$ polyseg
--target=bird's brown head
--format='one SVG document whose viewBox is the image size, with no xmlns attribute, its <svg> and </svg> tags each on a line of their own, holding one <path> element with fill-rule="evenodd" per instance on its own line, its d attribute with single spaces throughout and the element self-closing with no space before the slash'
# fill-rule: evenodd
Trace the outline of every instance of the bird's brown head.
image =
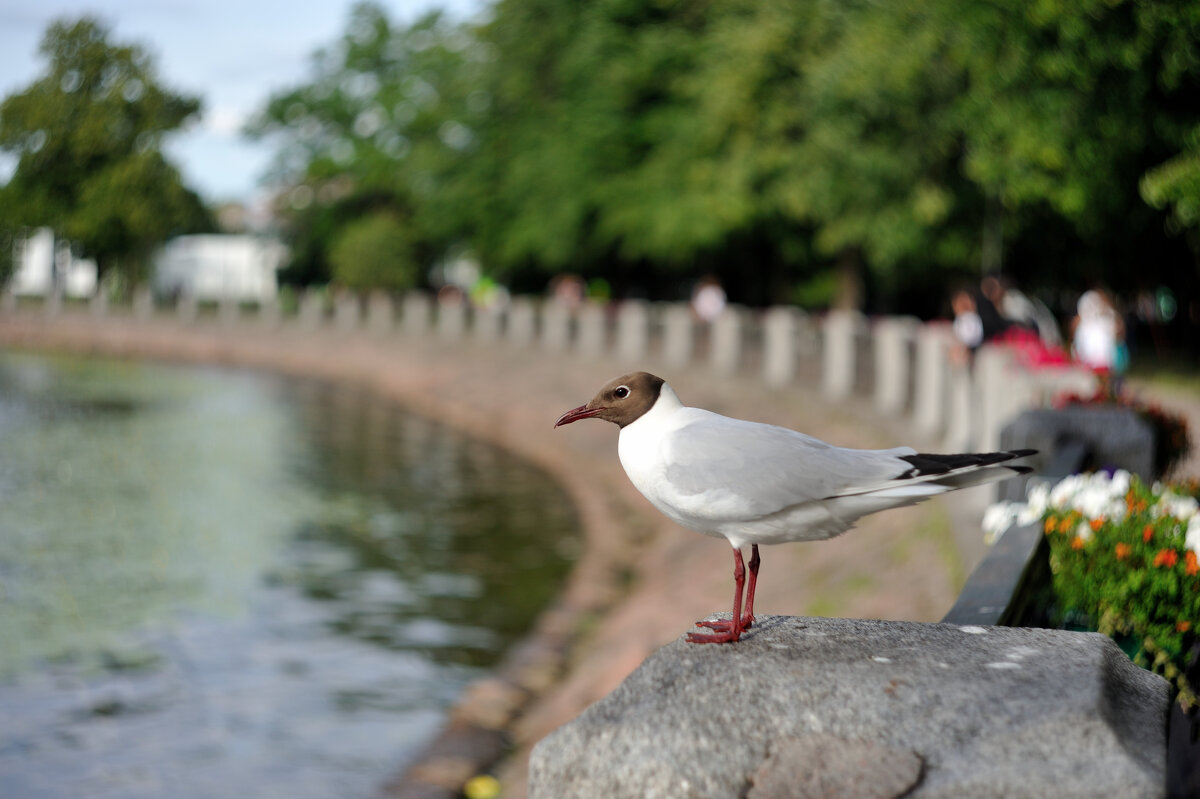
<svg viewBox="0 0 1200 799">
<path fill-rule="evenodd" d="M 646 372 L 635 372 L 615 379 L 606 384 L 588 403 L 564 413 L 555 423 L 556 427 L 589 418 L 596 418 L 615 423 L 620 427 L 625 427 L 646 413 L 658 400 L 661 388 L 665 381 L 661 378 Z"/>
</svg>

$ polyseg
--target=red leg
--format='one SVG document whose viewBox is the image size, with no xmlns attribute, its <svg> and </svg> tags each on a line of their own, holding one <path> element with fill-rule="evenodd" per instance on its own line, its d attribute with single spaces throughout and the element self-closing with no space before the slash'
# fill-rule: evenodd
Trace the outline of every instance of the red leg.
<svg viewBox="0 0 1200 799">
<path fill-rule="evenodd" d="M 749 569 L 749 577 L 746 591 L 745 610 L 742 620 L 742 629 L 749 629 L 755 620 L 753 610 L 755 591 L 760 562 L 758 544 L 753 544 L 751 557 L 748 565 Z"/>
<path fill-rule="evenodd" d="M 745 566 L 740 549 L 734 548 L 735 567 L 734 571 L 735 591 L 731 621 L 707 622 L 701 622 L 697 624 L 714 630 L 713 634 L 693 633 L 688 633 L 687 640 L 691 643 L 724 643 L 737 642 L 743 629 L 741 611 L 743 589 L 745 585 Z"/>
</svg>

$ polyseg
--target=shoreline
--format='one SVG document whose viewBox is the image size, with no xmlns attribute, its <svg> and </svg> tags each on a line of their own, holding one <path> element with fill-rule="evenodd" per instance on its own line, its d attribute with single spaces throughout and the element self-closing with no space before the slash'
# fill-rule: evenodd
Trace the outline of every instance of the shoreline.
<svg viewBox="0 0 1200 799">
<path fill-rule="evenodd" d="M 52 320 L 32 313 L 0 316 L 0 346 L 249 368 L 360 384 L 412 411 L 503 447 L 539 466 L 564 486 L 579 515 L 582 551 L 555 600 L 490 675 L 469 686 L 450 713 L 444 731 L 406 772 L 383 790 L 390 796 L 456 796 L 464 781 L 483 770 L 498 775 L 508 797 L 524 796 L 527 754 L 537 740 L 610 691 L 651 652 L 690 629 L 691 621 L 727 607 L 732 580 L 726 544 L 679 528 L 662 517 L 629 485 L 615 455 L 615 431 L 605 424 L 553 431 L 556 416 L 590 398 L 598 386 L 616 374 L 656 364 L 625 364 L 467 341 L 449 343 L 430 336 L 231 325 L 64 314 Z M 765 550 L 760 606 L 792 613 L 935 621 L 952 603 L 970 564 L 963 564 L 945 506 L 927 503 L 862 520 L 858 530 L 831 541 Z M 668 379 L 689 404 L 802 429 L 843 446 L 882 447 L 898 443 L 888 425 L 857 400 L 830 407 L 810 388 L 767 389 L 753 381 L 714 378 L 701 368 L 672 371 Z"/>
</svg>

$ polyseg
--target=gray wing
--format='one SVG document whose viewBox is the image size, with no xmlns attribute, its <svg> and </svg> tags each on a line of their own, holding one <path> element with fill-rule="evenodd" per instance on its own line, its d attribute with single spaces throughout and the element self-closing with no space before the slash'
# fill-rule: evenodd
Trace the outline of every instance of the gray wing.
<svg viewBox="0 0 1200 799">
<path fill-rule="evenodd" d="M 911 465 L 897 457 L 915 453 L 910 447 L 882 451 L 843 449 L 790 429 L 729 418 L 693 408 L 695 419 L 672 433 L 664 446 L 665 476 L 676 493 L 703 499 L 712 509 L 732 507 L 742 519 L 764 516 L 803 503 L 818 500 L 893 480 L 911 469 Z"/>
</svg>

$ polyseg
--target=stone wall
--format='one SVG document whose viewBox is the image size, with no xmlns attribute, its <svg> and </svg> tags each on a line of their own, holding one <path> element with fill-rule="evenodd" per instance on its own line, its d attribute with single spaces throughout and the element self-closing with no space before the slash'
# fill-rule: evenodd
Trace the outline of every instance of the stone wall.
<svg viewBox="0 0 1200 799">
<path fill-rule="evenodd" d="M 517 297 L 502 307 L 476 308 L 457 302 L 446 304 L 425 293 L 411 292 L 398 298 L 380 292 L 363 298 L 353 293 L 316 291 L 301 294 L 286 313 L 277 300 L 263 305 L 198 307 L 195 300 L 157 301 L 145 290 L 138 292 L 130 309 L 112 305 L 100 293 L 90 302 L 93 315 L 130 314 L 140 319 L 176 317 L 181 323 L 288 325 L 346 333 L 364 326 L 378 335 L 400 330 L 405 335 L 438 337 L 444 341 L 485 341 L 588 356 L 609 355 L 632 370 L 652 359 L 674 369 L 701 364 L 720 376 L 744 375 L 776 389 L 801 381 L 819 385 L 824 396 L 834 402 L 852 395 L 868 395 L 880 414 L 909 420 L 924 439 L 939 438 L 945 451 L 995 450 L 1003 424 L 1024 409 L 1042 406 L 1062 391 L 1090 392 L 1096 383 L 1091 372 L 1075 366 L 1029 369 L 1008 346 L 984 345 L 971 367 L 952 358 L 953 336 L 947 323 L 922 323 L 911 317 L 868 318 L 856 312 L 832 311 L 817 317 L 788 306 L 755 311 L 733 304 L 711 325 L 697 320 L 687 304 L 631 300 L 609 306 L 586 303 L 575 308 L 530 297 Z M 56 316 L 66 309 L 61 301 L 47 301 L 42 312 Z M 17 300 L 5 295 L 0 313 L 18 313 Z"/>
</svg>

